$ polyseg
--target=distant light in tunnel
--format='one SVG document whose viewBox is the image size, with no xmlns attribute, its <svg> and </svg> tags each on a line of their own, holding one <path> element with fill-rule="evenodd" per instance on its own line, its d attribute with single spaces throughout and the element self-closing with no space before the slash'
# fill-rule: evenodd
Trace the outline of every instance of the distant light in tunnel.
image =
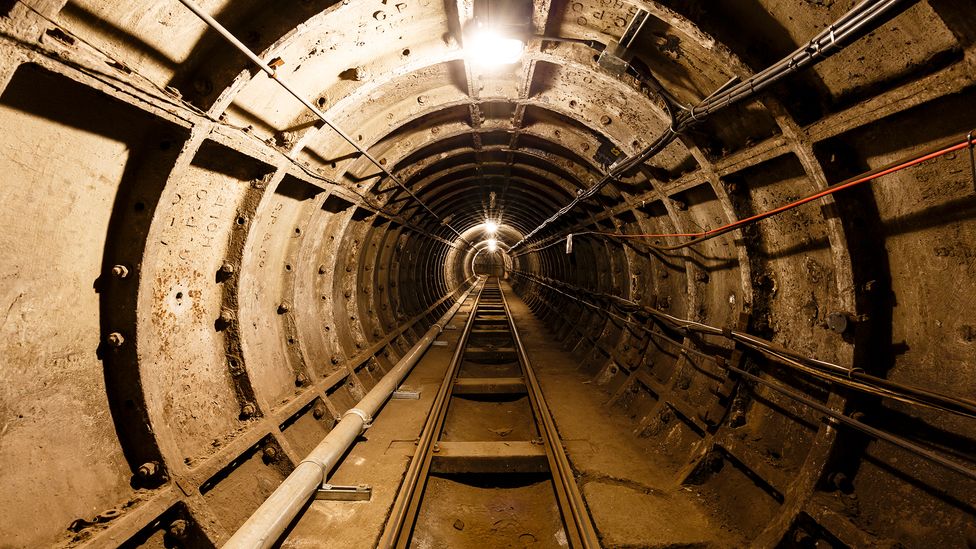
<svg viewBox="0 0 976 549">
<path fill-rule="evenodd" d="M 489 220 L 485 222 L 485 231 L 490 234 L 495 234 L 499 228 L 498 223 L 494 221 Z"/>
<path fill-rule="evenodd" d="M 520 39 L 506 37 L 490 29 L 480 29 L 473 32 L 465 45 L 465 49 L 470 60 L 475 64 L 486 67 L 493 67 L 517 63 L 523 54 L 524 44 Z"/>
<path fill-rule="evenodd" d="M 492 253 L 496 252 L 498 247 L 497 244 L 497 240 L 493 238 L 491 238 L 487 240 L 487 250 Z"/>
</svg>

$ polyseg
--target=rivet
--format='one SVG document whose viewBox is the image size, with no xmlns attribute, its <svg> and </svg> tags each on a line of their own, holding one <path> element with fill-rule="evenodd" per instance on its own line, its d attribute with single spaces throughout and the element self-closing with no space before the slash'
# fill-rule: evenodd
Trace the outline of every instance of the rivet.
<svg viewBox="0 0 976 549">
<path fill-rule="evenodd" d="M 220 316 L 220 321 L 226 324 L 233 322 L 235 315 L 233 311 L 229 309 L 222 309 Z"/>
<path fill-rule="evenodd" d="M 264 448 L 263 453 L 263 457 L 266 462 L 272 462 L 276 460 L 278 455 L 277 449 L 271 446 L 269 446 Z"/>
<path fill-rule="evenodd" d="M 325 274 L 327 271 L 326 267 L 324 264 L 319 266 L 318 271 L 319 274 Z"/>
<path fill-rule="evenodd" d="M 252 403 L 245 403 L 241 409 L 241 415 L 245 418 L 250 418 L 255 416 L 257 412 L 256 406 Z"/>
<path fill-rule="evenodd" d="M 107 336 L 106 341 L 109 345 L 116 348 L 120 347 L 125 343 L 125 339 L 121 334 L 117 332 L 113 332 Z"/>
<path fill-rule="evenodd" d="M 279 314 L 283 314 L 288 312 L 291 310 L 291 306 L 290 302 L 286 301 L 282 301 L 279 305 L 277 310 Z"/>
<path fill-rule="evenodd" d="M 235 270 L 234 265 L 229 262 L 225 261 L 226 262 L 223 262 L 220 268 L 221 272 L 227 274 L 232 274 Z"/>
<path fill-rule="evenodd" d="M 315 419 L 322 419 L 326 414 L 326 410 L 323 406 L 319 405 L 314 407 L 312 412 Z"/>
</svg>

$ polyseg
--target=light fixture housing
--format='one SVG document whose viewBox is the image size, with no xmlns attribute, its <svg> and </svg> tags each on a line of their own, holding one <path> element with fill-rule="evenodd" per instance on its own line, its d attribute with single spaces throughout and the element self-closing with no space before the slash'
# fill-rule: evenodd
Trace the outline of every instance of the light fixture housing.
<svg viewBox="0 0 976 549">
<path fill-rule="evenodd" d="M 489 68 L 513 64 L 519 61 L 524 51 L 524 42 L 517 38 L 507 37 L 494 29 L 483 27 L 472 30 L 465 43 L 465 54 L 471 62 L 479 66 Z"/>
<path fill-rule="evenodd" d="M 486 220 L 484 227 L 485 231 L 489 234 L 493 234 L 497 233 L 499 227 L 497 222 L 490 220 Z"/>
<path fill-rule="evenodd" d="M 498 248 L 497 244 L 497 240 L 493 238 L 489 238 L 486 242 L 487 242 L 487 248 L 488 252 L 492 253 L 496 252 Z"/>
</svg>

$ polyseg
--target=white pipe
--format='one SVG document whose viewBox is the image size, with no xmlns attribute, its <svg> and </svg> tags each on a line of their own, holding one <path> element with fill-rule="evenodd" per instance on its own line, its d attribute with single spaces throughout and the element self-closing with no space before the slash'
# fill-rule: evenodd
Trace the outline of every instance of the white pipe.
<svg viewBox="0 0 976 549">
<path fill-rule="evenodd" d="M 345 412 L 341 419 L 328 434 L 279 486 L 237 531 L 223 547 L 227 549 L 271 548 L 328 476 L 332 469 L 353 443 L 367 428 L 375 415 L 420 359 L 473 290 L 473 285 L 425 334 L 407 353 L 363 398 L 355 407 Z"/>
</svg>

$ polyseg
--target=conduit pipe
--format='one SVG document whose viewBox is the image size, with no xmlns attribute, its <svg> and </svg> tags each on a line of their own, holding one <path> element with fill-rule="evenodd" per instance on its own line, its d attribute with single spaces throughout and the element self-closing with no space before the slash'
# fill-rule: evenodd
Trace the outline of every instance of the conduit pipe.
<svg viewBox="0 0 976 549">
<path fill-rule="evenodd" d="M 296 99 L 313 114 L 336 133 L 395 183 L 426 212 L 456 235 L 459 239 L 467 245 L 471 245 L 460 232 L 438 215 L 397 177 L 351 137 L 326 117 L 324 113 L 317 108 L 284 81 L 277 76 L 275 67 L 264 61 L 220 23 L 190 0 L 179 0 L 181 3 L 248 58 L 269 77 Z"/>
<path fill-rule="evenodd" d="M 415 366 L 473 290 L 476 282 L 458 300 L 366 395 L 355 407 L 345 412 L 341 419 L 327 435 L 246 521 L 223 547 L 227 549 L 248 549 L 272 547 L 325 480 L 332 469 L 353 443 L 369 426 L 374 416 Z"/>
</svg>

